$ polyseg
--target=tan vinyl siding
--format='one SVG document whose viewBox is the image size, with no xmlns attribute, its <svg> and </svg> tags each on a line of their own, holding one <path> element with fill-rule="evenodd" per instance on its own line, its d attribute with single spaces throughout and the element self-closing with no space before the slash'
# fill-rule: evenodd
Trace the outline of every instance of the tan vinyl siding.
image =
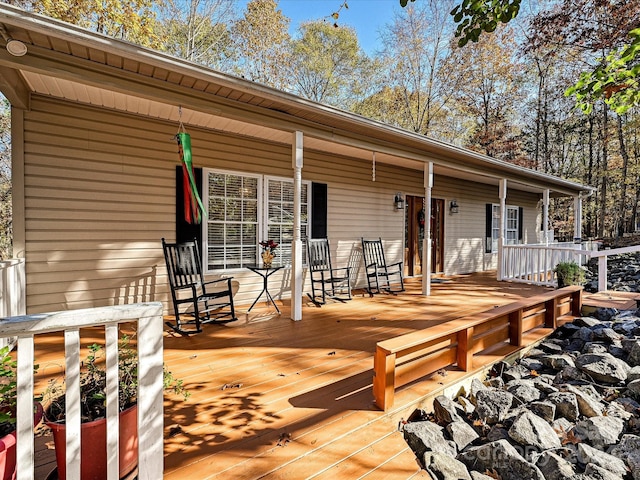
<svg viewBox="0 0 640 480">
<path fill-rule="evenodd" d="M 25 113 L 25 218 L 27 273 L 27 309 L 29 313 L 158 300 L 168 303 L 168 286 L 160 239 L 175 240 L 175 166 L 179 164 L 178 147 L 173 137 L 179 126 L 149 118 L 34 96 L 31 110 Z M 336 266 L 352 265 L 358 284 L 363 285 L 359 251 L 360 237 L 383 238 L 389 262 L 404 260 L 404 213 L 394 210 L 393 200 L 396 193 L 424 196 L 423 172 L 378 164 L 373 182 L 371 162 L 305 150 L 302 180 L 326 183 L 328 187 L 328 233 Z M 446 199 L 445 234 L 445 274 L 462 273 L 495 267 L 494 255 L 484 255 L 485 204 L 498 201 L 498 188 L 436 176 L 433 197 Z M 292 178 L 291 147 L 187 126 L 190 135 L 195 166 Z M 262 288 L 261 278 L 247 270 L 232 270 L 224 273 L 233 276 L 239 287 L 235 300 L 241 312 L 253 301 Z M 528 242 L 535 241 L 537 195 L 509 191 L 509 203 L 525 207 L 526 234 Z M 289 296 L 288 273 L 283 272 L 270 280 L 270 290 L 275 297 Z M 453 197 L 459 201 L 460 214 L 448 215 L 448 203 Z"/>
</svg>

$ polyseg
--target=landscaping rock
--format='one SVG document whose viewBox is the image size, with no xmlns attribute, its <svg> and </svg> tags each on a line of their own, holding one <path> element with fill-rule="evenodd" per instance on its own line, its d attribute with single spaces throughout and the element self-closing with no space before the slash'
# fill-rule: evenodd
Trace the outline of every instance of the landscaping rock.
<svg viewBox="0 0 640 480">
<path fill-rule="evenodd" d="M 590 463 L 594 464 L 622 477 L 627 473 L 627 469 L 625 463 L 618 458 L 605 452 L 596 449 L 584 443 L 580 443 L 577 445 L 578 449 L 578 462 L 586 466 Z"/>
<path fill-rule="evenodd" d="M 420 458 L 424 458 L 424 454 L 429 451 L 443 453 L 453 457 L 457 454 L 456 447 L 446 440 L 443 432 L 443 428 L 436 424 L 428 421 L 421 421 L 419 422 L 411 422 L 406 424 L 403 429 L 405 441 L 416 454 Z"/>
<path fill-rule="evenodd" d="M 513 395 L 518 401 L 516 401 L 516 406 L 520 401 L 520 404 L 526 404 L 540 399 L 542 395 L 542 392 L 534 386 L 534 383 L 529 381 L 520 381 L 515 383 L 514 383 L 507 386 L 507 391 Z"/>
<path fill-rule="evenodd" d="M 539 401 L 537 402 L 531 402 L 527 407 L 527 408 L 550 424 L 554 420 L 556 407 L 553 403 L 546 401 Z"/>
<path fill-rule="evenodd" d="M 469 468 L 482 471 L 491 471 L 495 470 L 502 480 L 544 480 L 542 473 L 536 466 L 530 463 L 521 456 L 514 447 L 505 440 L 501 440 L 477 447 L 470 448 L 456 457 Z"/>
<path fill-rule="evenodd" d="M 593 317 L 580 317 L 575 319 L 572 323 L 576 326 L 580 327 L 584 327 L 590 329 L 601 324 L 601 320 Z M 601 311 L 599 314 L 602 315 Z M 611 318 L 609 317 L 607 320 Z"/>
<path fill-rule="evenodd" d="M 574 361 L 569 355 L 561 354 L 559 355 L 550 355 L 541 359 L 542 362 L 546 367 L 558 370 L 561 370 L 567 367 L 575 367 Z"/>
<path fill-rule="evenodd" d="M 621 480 L 620 476 L 609 471 L 597 465 L 591 463 L 586 466 L 585 470 L 584 475 L 590 479 L 597 480 Z"/>
<path fill-rule="evenodd" d="M 597 391 L 596 395 L 592 395 L 572 385 L 560 385 L 561 390 L 575 395 L 580 415 L 587 417 L 599 416 L 603 414 L 604 410 L 604 404 L 597 399 Z"/>
<path fill-rule="evenodd" d="M 627 362 L 631 367 L 640 366 L 640 340 L 636 339 L 632 344 L 631 342 L 631 347 L 627 346 L 629 353 L 627 360 Z"/>
<path fill-rule="evenodd" d="M 630 368 L 627 364 L 608 353 L 600 354 L 585 354 L 581 355 L 576 358 L 576 364 L 577 368 L 584 372 L 596 381 L 611 384 L 617 384 L 625 381 Z"/>
<path fill-rule="evenodd" d="M 608 416 L 595 416 L 581 421 L 576 424 L 573 430 L 575 436 L 583 441 L 587 441 L 593 446 L 597 448 L 604 449 L 609 446 L 617 444 L 624 427 L 624 421 L 619 418 Z"/>
<path fill-rule="evenodd" d="M 640 480 L 640 436 L 629 434 L 623 435 L 619 444 L 612 448 L 610 453 L 623 461 L 632 472 L 634 480 Z"/>
<path fill-rule="evenodd" d="M 458 413 L 456 405 L 454 401 L 443 395 L 440 395 L 434 399 L 433 408 L 434 406 L 434 413 L 437 423 L 442 424 L 447 424 L 456 421 L 462 421 L 462 419 Z"/>
<path fill-rule="evenodd" d="M 445 454 L 437 452 L 427 452 L 424 458 L 424 462 L 426 469 L 434 479 L 441 480 L 471 480 L 471 477 L 465 465 L 457 460 Z"/>
<path fill-rule="evenodd" d="M 632 367 L 627 376 L 627 382 L 632 382 L 632 381 L 640 379 L 640 366 L 636 366 Z"/>
<path fill-rule="evenodd" d="M 569 421 L 574 423 L 577 419 L 579 414 L 577 399 L 575 394 L 568 392 L 559 392 L 548 395 L 547 400 L 556 406 L 556 417 L 563 417 Z"/>
<path fill-rule="evenodd" d="M 604 311 L 605 318 L 596 320 L 585 317 L 576 325 L 561 327 L 552 337 L 513 366 L 501 361 L 491 369 L 490 377 L 484 383 L 473 379 L 468 396 L 462 389 L 454 402 L 443 395 L 434 400 L 434 415 L 424 412 L 412 416 L 421 427 L 412 427 L 412 421 L 405 426 L 405 437 L 433 478 L 486 480 L 491 478 L 527 480 L 640 480 L 640 365 L 630 366 L 626 360 L 639 361 L 630 354 L 640 355 L 640 321 L 635 310 L 633 315 Z"/>
<path fill-rule="evenodd" d="M 481 473 L 476 471 L 471 471 L 470 473 L 472 480 L 495 480 L 495 478 Z"/>
<path fill-rule="evenodd" d="M 476 400 L 478 392 L 483 391 L 489 389 L 481 381 L 476 378 L 471 380 L 470 389 L 468 397 L 471 402 L 476 406 Z"/>
<path fill-rule="evenodd" d="M 555 453 L 550 451 L 543 451 L 536 461 L 536 465 L 540 470 L 546 480 L 571 480 L 574 478 L 575 472 L 574 466 L 569 462 Z"/>
<path fill-rule="evenodd" d="M 511 439 L 523 446 L 531 446 L 541 451 L 551 448 L 561 448 L 561 443 L 557 434 L 546 421 L 530 411 L 526 410 L 520 414 L 509 429 L 508 433 Z"/>
<path fill-rule="evenodd" d="M 631 382 L 627 384 L 627 388 L 628 394 L 634 398 L 635 399 L 640 400 L 640 379 Z"/>
<path fill-rule="evenodd" d="M 451 439 L 456 445 L 459 452 L 480 437 L 475 430 L 468 424 L 465 421 L 461 420 L 450 423 L 445 427 Z"/>
<path fill-rule="evenodd" d="M 490 424 L 494 424 L 504 420 L 508 414 L 513 402 L 513 395 L 509 392 L 497 390 L 487 390 L 478 391 L 476 395 L 476 409 L 475 413 L 478 418 L 483 420 Z"/>
</svg>

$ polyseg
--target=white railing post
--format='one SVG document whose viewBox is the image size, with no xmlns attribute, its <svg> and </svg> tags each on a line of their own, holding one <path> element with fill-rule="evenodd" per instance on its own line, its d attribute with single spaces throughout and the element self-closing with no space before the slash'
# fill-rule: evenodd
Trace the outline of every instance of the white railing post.
<svg viewBox="0 0 640 480">
<path fill-rule="evenodd" d="M 138 323 L 139 388 L 138 407 L 138 427 L 139 457 L 138 480 L 155 480 L 163 478 L 163 428 L 164 424 L 163 405 L 163 325 L 162 310 L 160 307 L 155 315 L 141 319 Z"/>
<path fill-rule="evenodd" d="M 607 255 L 603 255 L 598 258 L 598 291 L 607 291 L 607 280 L 608 272 L 607 259 L 608 259 Z"/>
<path fill-rule="evenodd" d="M 17 400 L 16 423 L 17 444 L 16 449 L 17 480 L 34 480 L 34 468 L 23 469 L 21 465 L 33 465 L 34 451 L 33 423 L 34 419 L 33 405 L 34 389 L 33 369 L 34 365 L 34 344 L 33 335 L 18 338 L 17 361 L 18 365 L 17 376 Z"/>
</svg>

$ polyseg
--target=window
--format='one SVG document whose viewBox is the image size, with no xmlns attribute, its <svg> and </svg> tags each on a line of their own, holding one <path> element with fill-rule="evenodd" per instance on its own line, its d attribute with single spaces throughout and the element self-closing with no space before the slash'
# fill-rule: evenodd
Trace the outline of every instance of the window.
<svg viewBox="0 0 640 480">
<path fill-rule="evenodd" d="M 241 268 L 258 262 L 260 251 L 258 243 L 263 240 L 272 239 L 280 244 L 277 257 L 284 263 L 290 263 L 293 237 L 293 180 L 245 173 L 216 171 L 205 169 L 203 194 L 208 210 L 207 222 L 203 222 L 205 250 L 205 271 Z M 310 182 L 303 182 L 301 198 L 301 234 L 304 239 L 308 231 L 309 209 L 308 201 Z"/>
<path fill-rule="evenodd" d="M 291 262 L 293 235 L 293 217 L 294 201 L 293 182 L 288 179 L 282 179 L 267 177 L 265 181 L 267 185 L 265 199 L 267 214 L 267 222 L 265 239 L 272 239 L 280 244 L 277 255 L 282 259 Z M 303 182 L 301 196 L 301 238 L 305 239 L 308 235 L 308 204 L 309 184 Z"/>
<path fill-rule="evenodd" d="M 505 244 L 517 244 L 522 237 L 522 227 L 521 223 L 522 211 L 522 207 L 512 206 L 506 206 L 506 221 Z M 490 211 L 490 227 L 488 220 L 487 225 L 489 231 L 487 233 L 487 240 L 491 242 L 487 249 L 487 253 L 494 253 L 498 251 L 498 242 L 500 234 L 500 204 L 487 204 L 488 214 Z"/>
</svg>

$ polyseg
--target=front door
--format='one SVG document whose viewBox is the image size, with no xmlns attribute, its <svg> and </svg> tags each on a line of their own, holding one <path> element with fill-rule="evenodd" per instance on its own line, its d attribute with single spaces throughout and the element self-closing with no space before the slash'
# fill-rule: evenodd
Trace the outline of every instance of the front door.
<svg viewBox="0 0 640 480">
<path fill-rule="evenodd" d="M 422 275 L 422 243 L 424 238 L 426 217 L 424 213 L 424 197 L 407 196 L 405 241 L 405 275 L 410 276 Z M 432 240 L 432 273 L 438 273 L 443 271 L 444 242 L 444 199 L 432 199 L 430 216 Z"/>
</svg>

